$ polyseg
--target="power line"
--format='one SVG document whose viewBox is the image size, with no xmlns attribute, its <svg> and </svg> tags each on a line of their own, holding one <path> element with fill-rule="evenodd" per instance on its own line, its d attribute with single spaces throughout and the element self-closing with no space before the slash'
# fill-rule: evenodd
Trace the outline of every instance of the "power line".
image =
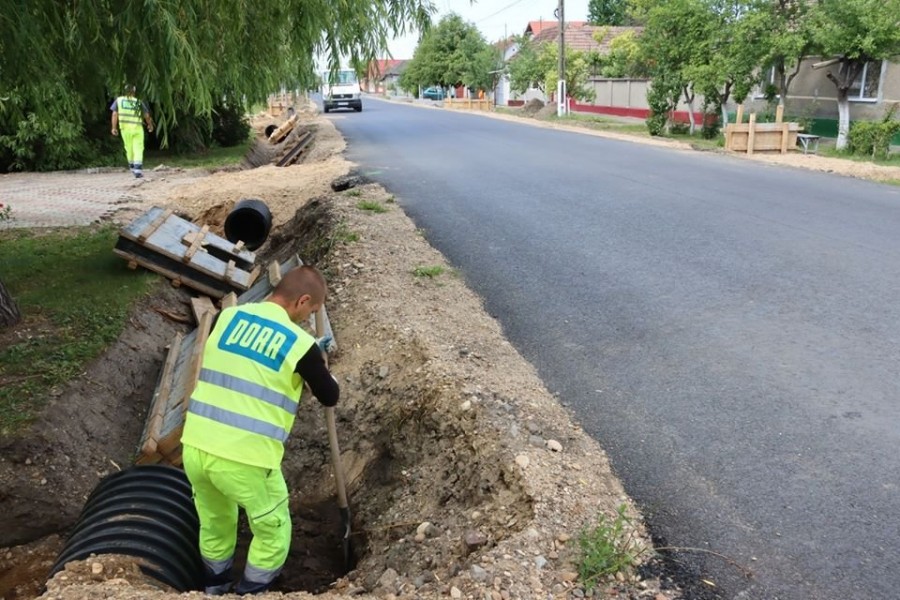
<svg viewBox="0 0 900 600">
<path fill-rule="evenodd" d="M 524 0 L 515 0 L 515 1 L 493 13 L 475 22 L 478 23 L 491 18 L 518 4 Z"/>
</svg>

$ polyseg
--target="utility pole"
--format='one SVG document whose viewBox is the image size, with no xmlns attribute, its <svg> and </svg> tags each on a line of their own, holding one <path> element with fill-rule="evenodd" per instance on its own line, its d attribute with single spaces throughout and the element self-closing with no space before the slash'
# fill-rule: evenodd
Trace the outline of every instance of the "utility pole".
<svg viewBox="0 0 900 600">
<path fill-rule="evenodd" d="M 559 51 L 558 72 L 557 95 L 557 115 L 561 117 L 567 114 L 568 110 L 566 98 L 567 94 L 565 72 L 566 65 L 565 54 L 565 28 L 564 5 L 564 0 L 559 0 L 555 15 L 558 19 L 559 25 Z"/>
</svg>

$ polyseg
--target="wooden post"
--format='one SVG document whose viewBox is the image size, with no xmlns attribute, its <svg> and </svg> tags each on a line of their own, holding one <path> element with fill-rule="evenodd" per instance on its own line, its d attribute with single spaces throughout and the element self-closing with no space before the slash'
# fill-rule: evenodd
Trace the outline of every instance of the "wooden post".
<svg viewBox="0 0 900 600">
<path fill-rule="evenodd" d="M 776 112 L 776 123 L 782 123 L 783 119 L 784 110 L 784 106 L 780 103 L 777 107 Z"/>
<path fill-rule="evenodd" d="M 781 154 L 786 154 L 788 150 L 788 143 L 790 136 L 790 123 L 783 123 L 782 126 Z"/>
<path fill-rule="evenodd" d="M 755 138 L 756 112 L 751 113 L 749 120 L 749 126 L 748 139 L 747 154 L 753 154 L 754 148 Z"/>
<path fill-rule="evenodd" d="M 737 108 L 736 119 L 736 124 L 740 124 L 742 123 L 744 108 L 742 103 L 740 106 L 739 104 Z"/>
</svg>

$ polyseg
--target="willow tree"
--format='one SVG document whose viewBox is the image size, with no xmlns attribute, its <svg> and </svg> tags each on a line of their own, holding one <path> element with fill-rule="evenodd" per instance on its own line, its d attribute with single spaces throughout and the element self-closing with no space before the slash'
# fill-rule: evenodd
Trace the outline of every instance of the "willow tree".
<svg viewBox="0 0 900 600">
<path fill-rule="evenodd" d="M 284 86 L 306 86 L 313 81 L 317 56 L 334 69 L 344 60 L 363 64 L 386 50 L 390 38 L 429 26 L 433 0 L 355 0 L 347 3 L 330 0 L 291 0 L 250 2 L 238 0 L 10 0 L 0 15 L 0 53 L 4 58 L 0 73 L 0 151 L 15 168 L 43 159 L 45 168 L 70 167 L 85 143 L 85 124 L 104 118 L 111 98 L 128 82 L 137 85 L 142 98 L 153 106 L 158 130 L 164 141 L 181 114 L 209 118 L 218 102 L 249 104 Z"/>
</svg>

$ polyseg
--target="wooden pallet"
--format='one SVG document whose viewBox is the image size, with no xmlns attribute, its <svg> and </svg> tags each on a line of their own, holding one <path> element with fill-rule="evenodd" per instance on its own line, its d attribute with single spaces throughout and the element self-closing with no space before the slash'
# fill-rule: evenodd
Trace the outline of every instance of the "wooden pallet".
<svg viewBox="0 0 900 600">
<path fill-rule="evenodd" d="M 184 336 L 178 334 L 169 347 L 151 403 L 138 449 L 137 464 L 150 464 L 161 463 L 180 466 L 182 461 L 181 436 L 189 399 L 199 375 L 201 358 L 213 318 L 218 311 L 215 307 L 202 301 L 191 302 L 198 317 L 198 328 Z M 222 307 L 262 301 L 269 296 L 284 272 L 303 264 L 299 257 L 295 256 L 283 263 L 271 262 L 266 271 L 266 276 L 262 277 L 249 289 L 239 296 L 233 293 L 226 295 L 221 302 Z M 309 323 L 318 338 L 325 334 L 334 336 L 324 308 Z"/>
<path fill-rule="evenodd" d="M 201 227 L 177 216 L 170 210 L 153 207 L 121 230 L 114 252 L 129 262 L 131 269 L 139 265 L 170 278 L 174 285 L 185 285 L 214 298 L 220 298 L 232 291 L 242 292 L 250 288 L 259 274 L 259 267 L 253 267 L 256 259 L 255 254 L 243 248 L 243 242 L 233 243 L 208 231 L 208 226 Z"/>
<path fill-rule="evenodd" d="M 281 167 L 292 165 L 297 161 L 306 150 L 312 139 L 312 133 L 307 131 L 300 135 L 297 142 L 282 158 L 277 161 L 276 166 Z"/>
</svg>

